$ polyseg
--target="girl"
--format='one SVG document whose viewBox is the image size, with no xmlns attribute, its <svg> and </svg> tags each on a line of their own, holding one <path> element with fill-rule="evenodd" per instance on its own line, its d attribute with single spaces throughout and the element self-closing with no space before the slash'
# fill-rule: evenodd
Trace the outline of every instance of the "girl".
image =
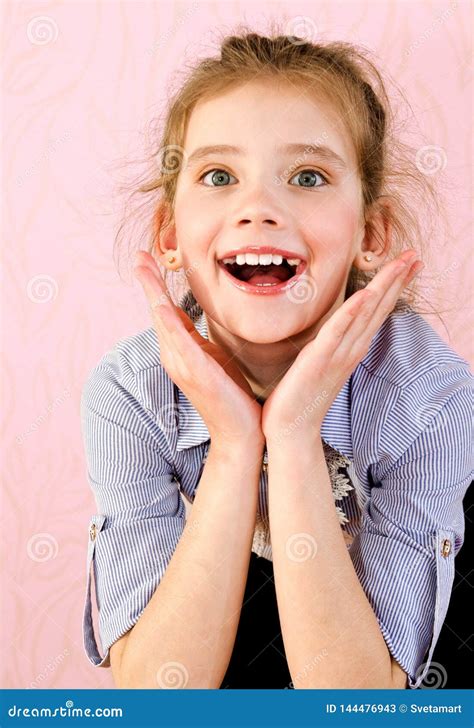
<svg viewBox="0 0 474 728">
<path fill-rule="evenodd" d="M 96 366 L 83 389 L 82 413 L 89 477 L 99 510 L 90 521 L 87 598 L 84 615 L 85 648 L 92 664 L 111 667 L 117 687 L 241 688 L 416 688 L 426 676 L 450 600 L 455 556 L 464 541 L 462 499 L 472 476 L 469 429 L 472 379 L 467 362 L 449 348 L 403 296 L 422 266 L 415 248 L 404 249 L 411 235 L 418 244 L 416 220 L 394 180 L 401 147 L 391 147 L 389 106 L 380 77 L 373 65 L 348 43 L 314 44 L 283 35 L 269 38 L 249 33 L 224 39 L 220 58 L 203 60 L 174 99 L 166 121 L 160 177 L 144 191 L 162 189 L 150 250 L 137 253 L 135 272 L 147 296 L 153 327 L 119 342 Z M 169 272 L 183 271 L 190 288 L 176 306 L 156 262 Z M 91 578 L 93 566 L 103 655 L 98 650 L 92 623 Z M 182 494 L 194 505 L 187 520 Z M 410 178 L 429 189 L 415 168 Z"/>
</svg>

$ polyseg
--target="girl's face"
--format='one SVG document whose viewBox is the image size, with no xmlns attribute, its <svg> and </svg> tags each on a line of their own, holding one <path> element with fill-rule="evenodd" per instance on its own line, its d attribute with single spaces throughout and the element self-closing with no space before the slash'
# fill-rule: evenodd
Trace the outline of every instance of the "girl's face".
<svg viewBox="0 0 474 728">
<path fill-rule="evenodd" d="M 196 106 L 191 115 L 184 144 L 185 160 L 178 176 L 174 222 L 175 243 L 190 286 L 198 303 L 217 326 L 246 341 L 263 344 L 287 339 L 315 326 L 329 311 L 342 304 L 349 271 L 364 237 L 361 190 L 354 149 L 334 111 L 295 86 L 252 82 Z M 294 286 L 276 295 L 260 295 L 244 291 L 234 286 L 218 262 L 229 252 L 251 245 L 276 247 L 285 250 L 306 261 L 306 268 Z M 198 152 L 201 147 L 231 145 L 235 150 Z M 301 150 L 285 149 L 285 145 L 301 145 Z M 325 147 L 322 153 L 312 153 L 311 147 Z"/>
</svg>

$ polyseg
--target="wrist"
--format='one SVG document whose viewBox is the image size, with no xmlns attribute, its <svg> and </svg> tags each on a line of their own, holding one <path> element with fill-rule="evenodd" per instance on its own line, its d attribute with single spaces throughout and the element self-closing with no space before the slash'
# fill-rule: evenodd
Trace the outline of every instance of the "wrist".
<svg viewBox="0 0 474 728">
<path fill-rule="evenodd" d="M 320 426 L 314 426 L 304 428 L 296 426 L 294 427 L 289 426 L 267 433 L 265 437 L 267 449 L 287 448 L 285 447 L 300 449 L 313 445 L 321 441 L 321 433 Z"/>
<path fill-rule="evenodd" d="M 239 460 L 244 456 L 247 461 L 249 457 L 262 458 L 265 446 L 265 439 L 263 434 L 251 437 L 247 435 L 228 437 L 222 435 L 222 433 L 213 435 L 210 432 L 211 440 L 211 447 L 214 452 L 218 452 L 228 459 Z"/>
</svg>

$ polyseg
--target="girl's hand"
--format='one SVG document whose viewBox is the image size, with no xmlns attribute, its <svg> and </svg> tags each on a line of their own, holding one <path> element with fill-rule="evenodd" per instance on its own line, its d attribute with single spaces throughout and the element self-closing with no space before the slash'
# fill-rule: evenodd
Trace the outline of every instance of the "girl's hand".
<svg viewBox="0 0 474 728">
<path fill-rule="evenodd" d="M 315 338 L 302 349 L 292 365 L 265 402 L 262 413 L 262 428 L 266 439 L 280 442 L 287 435 L 299 438 L 308 433 L 310 437 L 319 432 L 323 419 L 345 382 L 369 350 L 372 339 L 387 316 L 391 313 L 402 290 L 424 266 L 416 257 L 416 251 L 407 251 L 398 258 L 384 266 L 364 289 L 357 291 L 340 306 L 323 325 Z"/>
<path fill-rule="evenodd" d="M 232 445 L 239 441 L 263 443 L 264 439 L 261 429 L 261 407 L 258 403 L 249 384 L 235 363 L 220 347 L 201 336 L 186 313 L 172 302 L 158 267 L 153 257 L 145 251 L 138 251 L 135 260 L 134 274 L 141 283 L 150 305 L 154 326 L 159 340 L 161 363 L 171 378 L 202 416 L 212 440 Z"/>
</svg>

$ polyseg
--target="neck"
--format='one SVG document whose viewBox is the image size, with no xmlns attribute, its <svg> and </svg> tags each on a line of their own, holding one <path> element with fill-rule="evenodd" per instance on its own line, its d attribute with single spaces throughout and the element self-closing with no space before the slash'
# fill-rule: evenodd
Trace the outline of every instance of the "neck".
<svg viewBox="0 0 474 728">
<path fill-rule="evenodd" d="M 209 341 L 218 345 L 234 359 L 250 385 L 259 403 L 263 404 L 278 384 L 306 344 L 313 340 L 324 323 L 343 302 L 343 298 L 338 298 L 329 311 L 316 322 L 296 335 L 274 342 L 261 344 L 247 341 L 230 332 L 206 315 Z"/>
</svg>

